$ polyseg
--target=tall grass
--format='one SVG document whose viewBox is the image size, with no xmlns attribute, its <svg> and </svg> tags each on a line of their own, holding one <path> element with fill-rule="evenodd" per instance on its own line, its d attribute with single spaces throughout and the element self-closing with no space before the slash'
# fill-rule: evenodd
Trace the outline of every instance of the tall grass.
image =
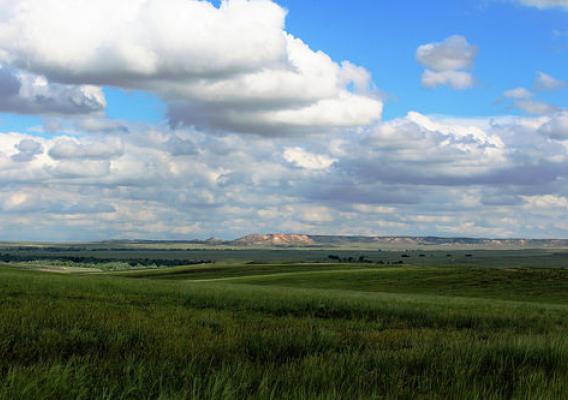
<svg viewBox="0 0 568 400">
<path fill-rule="evenodd" d="M 297 399 L 440 398 L 492 399 L 501 398 L 562 398 L 568 390 L 568 306 L 413 295 L 381 294 L 335 291 L 142 280 L 132 280 L 120 277 L 60 276 L 23 271 L 0 270 L 0 399 Z"/>
</svg>

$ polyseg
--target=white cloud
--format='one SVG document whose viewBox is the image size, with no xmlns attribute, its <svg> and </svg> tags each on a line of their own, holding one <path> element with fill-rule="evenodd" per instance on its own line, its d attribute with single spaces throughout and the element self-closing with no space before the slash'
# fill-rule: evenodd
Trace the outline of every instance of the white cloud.
<svg viewBox="0 0 568 400">
<path fill-rule="evenodd" d="M 558 108 L 550 104 L 544 102 L 528 99 L 524 100 L 519 100 L 514 103 L 515 106 L 521 110 L 527 113 L 540 115 L 545 114 L 549 114 L 559 110 Z"/>
<path fill-rule="evenodd" d="M 471 73 L 465 70 L 470 69 L 473 65 L 478 52 L 477 48 L 469 43 L 465 37 L 457 35 L 449 37 L 441 42 L 431 43 L 419 46 L 416 52 L 416 57 L 418 61 L 427 68 L 422 77 L 422 84 L 426 87 L 450 86 L 455 89 L 463 90 L 473 86 L 473 77 Z"/>
<path fill-rule="evenodd" d="M 327 207 L 317 206 L 303 206 L 301 209 L 301 218 L 302 222 L 318 224 L 334 222 L 333 212 Z"/>
<path fill-rule="evenodd" d="M 445 71 L 466 69 L 472 66 L 478 51 L 476 47 L 471 45 L 464 36 L 454 35 L 441 42 L 431 43 L 420 46 L 417 50 L 416 55 L 419 62 L 426 67 L 439 72 Z"/>
<path fill-rule="evenodd" d="M 542 72 L 538 72 L 535 82 L 535 87 L 539 90 L 556 90 L 564 88 L 566 86 L 566 82 L 557 79 L 547 74 Z"/>
<path fill-rule="evenodd" d="M 542 125 L 539 129 L 539 133 L 540 133 L 552 139 L 561 140 L 568 140 L 568 112 L 560 112 L 550 117 L 548 121 Z"/>
<path fill-rule="evenodd" d="M 527 207 L 526 196 L 554 196 L 568 199 L 568 146 L 555 140 L 557 127 L 563 128 L 563 115 L 531 117 L 474 118 L 464 119 L 410 113 L 405 117 L 378 124 L 372 128 L 338 134 L 333 141 L 323 141 L 319 135 L 298 139 L 288 137 L 268 138 L 231 134 L 215 136 L 184 129 L 173 132 L 155 127 L 145 129 L 129 124 L 127 134 L 119 131 L 87 136 L 60 136 L 44 138 L 20 134 L 0 134 L 0 207 L 2 211 L 2 233 L 4 238 L 37 238 L 87 240 L 117 237 L 176 238 L 217 235 L 232 237 L 256 231 L 302 231 L 333 234 L 448 234 L 452 232 L 463 234 L 568 236 L 568 228 L 555 227 L 565 209 Z M 23 151 L 37 154 L 24 164 L 14 158 Z M 39 152 L 39 147 L 25 140 L 37 142 L 45 151 Z M 55 148 L 55 159 L 47 154 Z M 522 213 L 523 223 L 517 221 Z"/>
<path fill-rule="evenodd" d="M 44 150 L 42 144 L 32 139 L 22 139 L 15 147 L 18 151 L 18 153 L 13 155 L 12 159 L 19 162 L 27 162 L 33 160 L 37 155 L 42 154 Z"/>
<path fill-rule="evenodd" d="M 81 160 L 69 159 L 71 160 L 63 160 L 59 162 L 53 167 L 48 169 L 49 173 L 55 178 L 61 178 L 65 180 L 80 178 L 103 178 L 103 179 L 109 175 L 111 165 L 108 160 L 93 160 L 89 159 Z"/>
<path fill-rule="evenodd" d="M 175 156 L 192 156 L 197 155 L 199 151 L 198 147 L 192 140 L 180 138 L 180 137 L 174 134 L 172 137 L 167 140 L 166 145 L 170 153 Z"/>
<path fill-rule="evenodd" d="M 26 188 L 26 191 L 18 190 L 11 192 L 0 192 L 0 210 L 5 213 L 6 218 L 15 215 L 43 213 L 60 217 L 64 215 L 70 216 L 84 214 L 84 215 L 93 214 L 113 213 L 115 210 L 111 204 L 107 204 L 94 201 L 85 202 L 83 198 L 77 201 L 79 196 L 75 194 L 52 190 L 44 188 Z"/>
<path fill-rule="evenodd" d="M 418 183 L 447 183 L 484 174 L 507 163 L 506 146 L 498 135 L 467 122 L 456 122 L 435 119 L 412 111 L 405 117 L 386 122 L 376 127 L 363 142 L 363 146 L 350 151 L 356 158 L 346 157 L 351 165 L 360 173 L 378 176 L 393 182 L 408 181 Z M 342 160 L 339 160 L 338 167 L 342 167 Z"/>
<path fill-rule="evenodd" d="M 105 132 L 128 132 L 127 127 L 121 122 L 103 117 L 97 116 L 87 116 L 74 121 L 77 129 L 81 132 L 94 132 L 98 133 Z"/>
<path fill-rule="evenodd" d="M 360 213 L 367 214 L 394 214 L 396 211 L 396 209 L 392 207 L 364 204 L 354 204 L 353 206 L 353 210 Z"/>
<path fill-rule="evenodd" d="M 568 209 L 568 198 L 566 197 L 556 195 L 552 195 L 547 195 L 523 196 L 523 200 L 525 201 L 525 205 L 527 209 L 540 209 L 549 210 Z"/>
<path fill-rule="evenodd" d="M 92 2 L 69 0 L 23 0 L 18 2 L 4 1 L 0 4 L 4 12 L 0 17 L 0 61 L 64 84 L 103 85 L 148 90 L 158 94 L 169 103 L 171 123 L 197 127 L 201 129 L 246 132 L 268 135 L 317 132 L 371 124 L 381 118 L 382 102 L 373 92 L 370 75 L 367 71 L 348 62 L 336 63 L 326 53 L 313 51 L 304 42 L 284 32 L 285 10 L 270 0 L 225 0 L 218 9 L 208 2 L 193 0 L 137 0 L 119 3 L 109 0 Z"/>
<path fill-rule="evenodd" d="M 292 164 L 301 168 L 312 170 L 320 170 L 329 168 L 336 160 L 332 158 L 325 155 L 311 153 L 299 147 L 295 147 L 293 148 L 286 148 L 284 151 L 283 156 L 286 161 Z"/>
<path fill-rule="evenodd" d="M 440 72 L 427 70 L 422 75 L 422 85 L 429 88 L 435 88 L 441 86 L 448 86 L 460 90 L 471 88 L 473 85 L 473 76 L 469 72 L 457 71 L 444 71 Z"/>
<path fill-rule="evenodd" d="M 53 159 L 60 160 L 72 159 L 89 160 L 106 160 L 120 157 L 124 152 L 124 146 L 122 140 L 115 138 L 108 138 L 103 140 L 93 141 L 95 140 L 81 142 L 68 138 L 64 138 L 56 141 L 49 150 L 48 153 Z"/>
<path fill-rule="evenodd" d="M 414 113 L 383 123 L 379 121 L 383 104 L 366 69 L 346 61 L 338 62 L 284 31 L 285 10 L 269 0 L 228 0 L 218 8 L 202 0 L 133 0 L 129 2 L 72 0 L 0 0 L 0 60 L 5 75 L 0 76 L 0 105 L 28 113 L 92 113 L 64 119 L 56 115 L 46 122 L 60 135 L 0 134 L 0 203 L 3 238 L 92 240 L 118 237 L 182 238 L 213 235 L 234 236 L 259 230 L 362 234 L 431 234 L 452 232 L 462 234 L 568 235 L 568 229 L 554 225 L 563 218 L 568 190 L 568 136 L 566 115 L 545 103 L 538 103 L 527 89 L 516 88 L 504 95 L 538 116 L 463 119 Z M 424 67 L 423 84 L 428 87 L 449 86 L 460 90 L 474 86 L 473 68 L 478 49 L 460 35 L 419 47 L 415 56 Z M 158 125 L 150 127 L 105 119 L 100 111 L 106 106 L 101 86 L 151 91 L 167 101 L 172 128 Z M 559 84 L 554 77 L 538 75 L 536 87 L 551 89 Z M 236 135 L 235 131 L 270 136 Z M 296 138 L 307 133 L 319 134 Z"/>
<path fill-rule="evenodd" d="M 527 89 L 522 87 L 518 87 L 518 88 L 511 89 L 504 92 L 504 97 L 514 99 L 530 99 L 533 95 L 533 93 Z"/>
<path fill-rule="evenodd" d="M 137 80 L 185 79 L 204 76 L 227 75 L 256 71 L 267 66 L 285 64 L 285 38 L 281 35 L 286 11 L 270 1 L 231 0 L 223 2 L 219 9 L 208 2 L 189 0 L 136 0 L 117 3 L 111 0 L 87 1 L 61 0 L 24 0 L 16 2 L 2 1 L 0 40 L 4 60 L 69 83 L 107 84 L 114 81 L 123 84 Z"/>
<path fill-rule="evenodd" d="M 559 111 L 559 108 L 551 104 L 534 99 L 534 93 L 531 91 L 523 87 L 519 87 L 508 90 L 503 93 L 503 98 L 512 100 L 511 106 L 531 115 L 532 114 L 539 115 L 551 114 Z M 557 80 L 539 71 L 534 86 L 536 90 L 554 90 L 559 89 L 563 86 L 563 82 Z"/>
<path fill-rule="evenodd" d="M 568 0 L 519 0 L 521 4 L 534 7 L 541 9 L 551 8 L 555 8 L 555 7 L 568 9 Z"/>
<path fill-rule="evenodd" d="M 17 192 L 5 197 L 3 204 L 3 209 L 6 210 L 10 210 L 17 209 L 21 207 L 28 201 L 28 196 L 26 193 L 22 192 Z"/>
<path fill-rule="evenodd" d="M 101 111 L 105 108 L 106 102 L 103 92 L 99 87 L 88 85 L 68 85 L 49 82 L 45 77 L 0 66 L 0 111 L 27 114 L 83 114 Z"/>
<path fill-rule="evenodd" d="M 299 39 L 286 35 L 287 46 L 290 68 L 278 70 L 266 69 L 258 72 L 213 82 L 207 81 L 199 81 L 194 84 L 182 85 L 174 84 L 167 88 L 172 97 L 180 97 L 184 100 L 174 102 L 170 110 L 170 116 L 174 125 L 180 123 L 201 128 L 220 129 L 269 135 L 319 132 L 337 128 L 344 128 L 370 124 L 380 119 L 382 111 L 382 101 L 376 96 L 369 92 L 371 84 L 368 72 L 347 62 L 336 64 L 325 53 L 313 51 Z M 347 89 L 351 83 L 356 87 L 355 93 Z"/>
</svg>

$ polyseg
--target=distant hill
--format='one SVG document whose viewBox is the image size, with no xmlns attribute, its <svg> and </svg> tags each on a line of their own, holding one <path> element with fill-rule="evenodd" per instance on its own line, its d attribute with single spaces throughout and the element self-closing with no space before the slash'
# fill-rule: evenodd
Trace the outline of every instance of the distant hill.
<svg viewBox="0 0 568 400">
<path fill-rule="evenodd" d="M 220 246 L 262 248 L 276 247 L 285 248 L 333 248 L 337 247 L 348 248 L 385 249 L 411 249 L 415 248 L 430 249 L 460 248 L 467 249 L 543 249 L 568 248 L 568 239 L 524 239 L 520 238 L 502 239 L 457 237 L 452 238 L 428 236 L 348 236 L 297 234 L 271 233 L 269 234 L 251 234 L 232 240 L 226 240 L 215 238 L 211 238 L 204 240 L 175 240 L 171 241 L 149 240 L 117 240 L 102 242 L 107 244 L 130 245 L 161 245 L 165 244 L 216 247 Z"/>
<path fill-rule="evenodd" d="M 372 246 L 392 248 L 417 247 L 453 247 L 498 248 L 561 248 L 568 247 L 568 240 L 560 239 L 500 239 L 478 238 L 452 238 L 408 236 L 342 236 L 298 234 L 252 234 L 230 241 L 222 242 L 226 245 L 256 247 L 310 247 L 361 246 L 365 247 Z"/>
</svg>

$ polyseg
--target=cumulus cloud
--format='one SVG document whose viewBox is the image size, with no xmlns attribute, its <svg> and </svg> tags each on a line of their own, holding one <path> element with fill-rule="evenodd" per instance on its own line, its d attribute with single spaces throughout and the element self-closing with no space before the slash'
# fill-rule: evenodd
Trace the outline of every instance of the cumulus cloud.
<svg viewBox="0 0 568 400">
<path fill-rule="evenodd" d="M 211 135 L 187 129 L 174 131 L 128 126 L 129 133 L 111 132 L 101 135 L 43 138 L 20 134 L 3 134 L 0 146 L 0 207 L 3 211 L 2 233 L 14 239 L 24 231 L 27 238 L 92 239 L 113 237 L 180 238 L 215 235 L 232 237 L 255 231 L 280 231 L 359 234 L 456 234 L 568 236 L 568 227 L 558 226 L 562 214 L 550 207 L 529 208 L 527 199 L 542 195 L 568 199 L 568 147 L 565 143 L 565 116 L 561 113 L 536 117 L 454 118 L 413 113 L 360 131 L 339 133 L 332 141 L 322 141 L 322 136 L 304 137 L 300 145 L 297 139 L 288 137 L 266 138 L 235 134 Z M 35 153 L 39 147 L 23 140 L 36 141 L 46 150 L 34 156 L 24 167 L 14 158 L 21 152 Z"/>
<path fill-rule="evenodd" d="M 9 216 L 10 214 L 35 213 L 42 213 L 60 216 L 65 215 L 73 216 L 82 214 L 86 215 L 91 214 L 112 213 L 116 211 L 112 205 L 94 201 L 87 204 L 83 202 L 77 201 L 77 195 L 59 192 L 48 189 L 39 189 L 34 189 L 18 190 L 10 192 L 0 192 L 0 210 Z"/>
<path fill-rule="evenodd" d="M 522 197 L 525 202 L 526 208 L 531 209 L 557 210 L 560 209 L 568 209 L 568 198 L 561 196 L 548 194 L 546 195 L 524 196 Z"/>
<path fill-rule="evenodd" d="M 137 0 L 118 4 L 109 0 L 90 2 L 67 0 L 24 0 L 19 2 L 3 1 L 0 19 L 0 62 L 22 68 L 61 84 L 111 86 L 148 90 L 158 94 L 168 102 L 172 126 L 187 125 L 202 129 L 247 132 L 269 135 L 295 133 L 309 133 L 370 124 L 378 120 L 382 111 L 382 101 L 374 95 L 369 72 L 348 62 L 337 63 L 324 53 L 312 50 L 304 42 L 284 32 L 285 10 L 271 1 L 225 0 L 218 8 L 208 2 L 193 0 Z"/>
<path fill-rule="evenodd" d="M 34 159 L 36 155 L 43 153 L 44 149 L 42 144 L 32 139 L 24 139 L 14 146 L 18 151 L 18 153 L 13 155 L 12 159 L 19 162 L 26 162 L 30 161 Z"/>
<path fill-rule="evenodd" d="M 37 75 L 0 66 L 0 111 L 27 114 L 84 114 L 102 111 L 107 104 L 103 93 L 99 87 L 88 85 L 71 85 L 52 83 L 42 76 Z"/>
<path fill-rule="evenodd" d="M 308 151 L 302 148 L 298 147 L 291 148 L 286 148 L 284 151 L 283 156 L 286 161 L 298 167 L 310 170 L 320 170 L 329 168 L 336 160 L 328 156 L 319 154 L 315 154 Z"/>
<path fill-rule="evenodd" d="M 542 125 L 539 129 L 539 133 L 548 137 L 552 139 L 559 140 L 568 140 L 568 112 L 559 112 L 559 113 L 549 118 L 547 122 Z"/>
<path fill-rule="evenodd" d="M 170 153 L 175 156 L 190 156 L 197 155 L 199 150 L 195 143 L 191 140 L 181 138 L 174 134 L 166 141 L 166 146 Z"/>
<path fill-rule="evenodd" d="M 430 69 L 437 71 L 459 70 L 471 67 L 477 54 L 477 48 L 469 44 L 466 38 L 458 35 L 453 35 L 441 42 L 427 44 L 420 46 L 417 50 L 416 56 L 419 62 Z"/>
<path fill-rule="evenodd" d="M 81 132 L 110 133 L 111 132 L 128 132 L 127 125 L 118 121 L 106 118 L 99 116 L 87 116 L 74 121 L 76 129 L 77 129 Z"/>
<path fill-rule="evenodd" d="M 194 126 L 201 129 L 214 129 L 270 135 L 319 132 L 337 128 L 346 128 L 370 124 L 380 119 L 382 111 L 382 101 L 370 92 L 371 86 L 370 76 L 367 71 L 348 62 L 337 64 L 324 53 L 313 51 L 299 39 L 286 35 L 287 50 L 290 68 L 277 70 L 270 69 L 217 81 L 200 81 L 194 84 L 182 85 L 174 84 L 166 88 L 170 97 L 182 100 L 171 101 L 169 114 L 173 126 L 183 125 Z M 355 92 L 348 89 L 352 83 L 355 87 Z"/>
<path fill-rule="evenodd" d="M 429 88 L 435 88 L 441 86 L 448 86 L 460 90 L 471 88 L 473 85 L 473 78 L 471 73 L 462 71 L 444 71 L 440 72 L 427 70 L 422 75 L 422 85 Z"/>
<path fill-rule="evenodd" d="M 419 46 L 416 52 L 416 57 L 419 63 L 427 68 L 422 76 L 422 83 L 425 87 L 434 88 L 440 86 L 448 86 L 453 88 L 462 90 L 472 87 L 474 82 L 473 77 L 467 70 L 472 68 L 478 52 L 477 48 L 469 43 L 465 37 L 457 35 L 449 37 L 441 42 L 431 43 Z"/>
<path fill-rule="evenodd" d="M 122 140 L 115 138 L 110 138 L 99 141 L 81 142 L 71 139 L 64 138 L 56 141 L 48 152 L 50 157 L 57 160 L 77 159 L 84 160 L 107 160 L 121 157 L 124 151 L 124 146 Z"/>
<path fill-rule="evenodd" d="M 109 175 L 111 163 L 107 160 L 101 160 L 85 159 L 81 160 L 73 159 L 59 161 L 55 166 L 48 168 L 49 173 L 55 178 L 60 178 L 66 180 L 78 178 L 96 178 L 103 179 Z"/>
<path fill-rule="evenodd" d="M 411 112 L 406 117 L 393 120 L 380 125 L 370 132 L 360 145 L 346 152 L 351 155 L 339 160 L 336 168 L 342 168 L 360 177 L 392 183 L 459 185 L 467 181 L 483 181 L 487 174 L 507 164 L 506 147 L 499 136 L 473 124 L 438 121 L 416 112 Z"/>
<path fill-rule="evenodd" d="M 286 231 L 337 234 L 382 234 L 539 235 L 568 237 L 568 224 L 561 224 L 568 194 L 568 124 L 565 112 L 538 101 L 528 89 L 515 88 L 503 95 L 535 116 L 461 119 L 415 113 L 381 123 L 382 101 L 367 70 L 347 61 L 338 62 L 285 31 L 285 10 L 270 0 L 226 0 L 218 8 L 203 0 L 133 0 L 128 2 L 69 0 L 0 0 L 0 106 L 28 113 L 82 114 L 71 117 L 54 116 L 45 122 L 58 134 L 37 136 L 18 133 L 0 133 L 0 234 L 11 239 L 89 240 L 116 237 L 145 238 L 183 238 L 214 235 L 232 237 L 256 231 Z M 443 41 L 420 46 L 415 55 L 424 68 L 423 86 L 465 89 L 475 85 L 471 71 L 478 51 L 464 36 L 453 36 Z M 107 119 L 99 112 L 105 105 L 102 86 L 151 91 L 166 101 L 170 125 L 145 126 Z M 534 90 L 550 90 L 559 86 L 557 78 L 538 74 Z"/>
<path fill-rule="evenodd" d="M 25 0 L 16 2 L 2 1 L 2 26 L 0 40 L 5 60 L 68 83 L 107 84 L 114 81 L 121 85 L 138 80 L 164 80 L 239 74 L 243 72 L 253 72 L 270 65 L 282 65 L 286 62 L 285 51 L 285 39 L 282 34 L 285 11 L 271 1 L 226 0 L 218 9 L 208 2 L 189 0 L 139 0 L 117 3 L 110 0 L 103 0 L 95 2 L 66 0 Z M 73 34 L 73 40 L 69 40 L 69 34 Z"/>
</svg>

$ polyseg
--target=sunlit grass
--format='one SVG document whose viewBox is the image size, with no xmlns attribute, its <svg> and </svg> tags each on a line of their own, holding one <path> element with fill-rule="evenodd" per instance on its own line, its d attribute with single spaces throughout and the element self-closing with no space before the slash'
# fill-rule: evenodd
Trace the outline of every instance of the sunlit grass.
<svg viewBox="0 0 568 400">
<path fill-rule="evenodd" d="M 28 271 L 0 270 L 0 399 L 53 399 L 101 398 L 116 399 L 183 399 L 288 398 L 292 399 L 379 398 L 561 398 L 568 388 L 568 305 L 534 303 L 528 295 L 524 302 L 436 295 L 406 293 L 366 293 L 354 290 L 298 288 L 247 284 L 236 285 L 230 281 L 210 282 L 173 281 L 96 275 L 56 275 Z M 351 276 L 342 272 L 330 271 L 339 280 Z M 319 271 L 311 276 L 316 286 L 323 272 Z M 307 271 L 297 271 L 304 279 Z M 264 279 L 283 279 L 275 275 Z M 409 268 L 410 275 L 419 273 Z"/>
</svg>

